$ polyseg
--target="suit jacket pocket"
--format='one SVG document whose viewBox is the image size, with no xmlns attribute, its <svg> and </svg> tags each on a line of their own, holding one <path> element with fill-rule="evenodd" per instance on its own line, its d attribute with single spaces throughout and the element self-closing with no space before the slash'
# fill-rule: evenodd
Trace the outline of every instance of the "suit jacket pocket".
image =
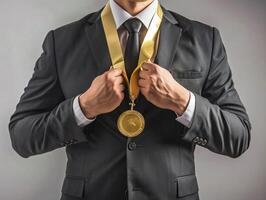
<svg viewBox="0 0 266 200">
<path fill-rule="evenodd" d="M 194 79 L 203 77 L 203 70 L 202 66 L 198 65 L 198 66 L 191 67 L 185 66 L 172 66 L 169 70 L 171 74 L 172 74 L 174 78 L 181 79 Z"/>
<path fill-rule="evenodd" d="M 181 176 L 176 178 L 177 198 L 178 197 L 183 197 L 194 194 L 198 192 L 198 185 L 196 177 L 194 174 L 190 174 L 192 175 Z"/>
<path fill-rule="evenodd" d="M 174 77 L 178 79 L 192 79 L 201 78 L 203 76 L 202 73 L 203 72 L 197 71 L 178 71 L 172 70 L 172 72 L 171 72 Z"/>
<path fill-rule="evenodd" d="M 70 196 L 82 198 L 84 194 L 85 179 L 81 177 L 70 177 L 66 176 L 63 183 L 62 190 L 61 190 L 63 194 L 70 195 Z"/>
</svg>

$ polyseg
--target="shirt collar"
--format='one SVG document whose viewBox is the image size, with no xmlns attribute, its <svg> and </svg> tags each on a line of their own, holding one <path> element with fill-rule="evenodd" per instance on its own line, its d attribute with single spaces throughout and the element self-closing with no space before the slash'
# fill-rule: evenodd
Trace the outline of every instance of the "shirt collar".
<svg viewBox="0 0 266 200">
<path fill-rule="evenodd" d="M 158 4 L 158 0 L 155 0 L 141 12 L 134 16 L 133 16 L 126 11 L 121 7 L 113 0 L 109 0 L 111 9 L 114 19 L 116 25 L 116 29 L 118 29 L 124 22 L 130 18 L 135 17 L 139 19 L 144 25 L 148 30 L 148 28 L 150 23 L 157 9 Z"/>
</svg>

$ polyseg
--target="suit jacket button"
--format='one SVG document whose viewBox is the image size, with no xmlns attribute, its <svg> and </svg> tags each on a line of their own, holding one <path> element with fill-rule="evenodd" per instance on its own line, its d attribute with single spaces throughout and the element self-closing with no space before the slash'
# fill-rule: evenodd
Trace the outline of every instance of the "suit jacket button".
<svg viewBox="0 0 266 200">
<path fill-rule="evenodd" d="M 128 145 L 128 149 L 131 151 L 135 150 L 137 145 L 136 144 L 135 142 L 129 142 Z"/>
<path fill-rule="evenodd" d="M 204 143 L 204 142 L 203 138 L 200 138 L 199 140 L 199 144 L 203 145 Z"/>
<path fill-rule="evenodd" d="M 206 145 L 207 144 L 207 140 L 205 138 L 202 143 L 202 145 Z"/>
<path fill-rule="evenodd" d="M 198 144 L 199 142 L 199 137 L 195 137 L 193 140 L 193 142 Z"/>
<path fill-rule="evenodd" d="M 74 143 L 74 139 L 72 139 L 69 141 L 71 145 L 72 144 Z"/>
</svg>

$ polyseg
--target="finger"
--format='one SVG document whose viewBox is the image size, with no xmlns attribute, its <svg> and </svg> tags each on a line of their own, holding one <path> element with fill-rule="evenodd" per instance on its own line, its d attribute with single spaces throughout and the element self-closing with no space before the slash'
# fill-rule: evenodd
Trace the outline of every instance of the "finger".
<svg viewBox="0 0 266 200">
<path fill-rule="evenodd" d="M 138 82 L 138 86 L 141 88 L 146 88 L 148 84 L 148 81 L 147 81 L 143 79 L 139 79 Z"/>
<path fill-rule="evenodd" d="M 125 96 L 123 92 L 121 92 L 120 97 L 122 99 L 124 99 L 124 95 Z"/>
<path fill-rule="evenodd" d="M 154 67 L 149 64 L 143 64 L 143 70 L 141 71 L 140 72 L 148 76 L 154 73 L 152 72 L 154 71 L 153 68 Z"/>
<path fill-rule="evenodd" d="M 114 77 L 114 81 L 118 84 L 120 84 L 124 83 L 124 78 L 121 74 L 120 76 Z"/>
<path fill-rule="evenodd" d="M 149 69 L 148 64 L 149 63 L 145 62 L 143 63 L 141 69 L 142 67 L 142 71 L 145 71 L 143 70 L 148 71 Z"/>
<path fill-rule="evenodd" d="M 126 90 L 125 89 L 125 86 L 122 84 L 119 85 L 119 90 L 122 91 Z"/>
<path fill-rule="evenodd" d="M 155 67 L 153 63 L 149 62 L 144 62 L 142 65 L 143 70 L 148 71 L 152 71 L 154 67 Z"/>
<path fill-rule="evenodd" d="M 120 88 L 116 88 L 113 90 L 113 94 L 120 96 L 120 95 L 124 93 Z"/>
<path fill-rule="evenodd" d="M 122 73 L 123 72 L 122 69 L 118 68 L 114 68 L 108 73 L 111 73 L 111 76 L 120 76 Z"/>
<path fill-rule="evenodd" d="M 148 75 L 146 71 L 140 71 L 139 74 L 139 78 L 142 79 L 148 79 Z"/>
<path fill-rule="evenodd" d="M 140 91 L 146 98 L 146 94 L 149 92 L 147 92 L 147 88 L 142 87 L 141 86 Z"/>
</svg>

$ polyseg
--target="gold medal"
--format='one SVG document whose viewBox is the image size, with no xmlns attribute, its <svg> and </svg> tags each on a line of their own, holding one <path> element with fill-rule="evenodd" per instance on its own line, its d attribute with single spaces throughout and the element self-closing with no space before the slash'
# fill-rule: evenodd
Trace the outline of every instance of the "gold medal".
<svg viewBox="0 0 266 200">
<path fill-rule="evenodd" d="M 139 112 L 133 109 L 135 105 L 134 100 L 134 98 L 131 98 L 132 102 L 130 103 L 131 109 L 123 112 L 119 117 L 117 121 L 117 125 L 118 129 L 124 136 L 129 137 L 135 137 L 139 135 L 144 129 L 145 125 L 145 121 L 143 115 Z"/>
<path fill-rule="evenodd" d="M 144 118 L 141 113 L 135 110 L 127 110 L 120 115 L 117 121 L 117 125 L 120 132 L 124 135 L 128 137 L 133 137 L 137 136 L 143 131 L 145 126 L 145 122 Z"/>
<path fill-rule="evenodd" d="M 141 113 L 133 109 L 135 100 L 138 96 L 140 90 L 137 83 L 138 79 L 138 74 L 141 67 L 144 62 L 150 59 L 153 59 L 156 52 L 159 36 L 159 27 L 161 23 L 163 14 L 162 9 L 158 3 L 157 12 L 153 18 L 146 34 L 140 50 L 138 64 L 132 73 L 131 77 L 127 77 L 123 55 L 118 35 L 113 17 L 110 6 L 108 2 L 103 10 L 101 14 L 101 18 L 111 59 L 113 68 L 121 68 L 123 72 L 123 76 L 126 82 L 129 89 L 129 96 L 131 101 L 132 102 L 128 104 L 131 105 L 131 109 L 123 112 L 119 117 L 117 121 L 117 125 L 118 129 L 124 136 L 129 137 L 134 137 L 138 135 L 143 131 L 145 124 L 144 118 Z"/>
</svg>

